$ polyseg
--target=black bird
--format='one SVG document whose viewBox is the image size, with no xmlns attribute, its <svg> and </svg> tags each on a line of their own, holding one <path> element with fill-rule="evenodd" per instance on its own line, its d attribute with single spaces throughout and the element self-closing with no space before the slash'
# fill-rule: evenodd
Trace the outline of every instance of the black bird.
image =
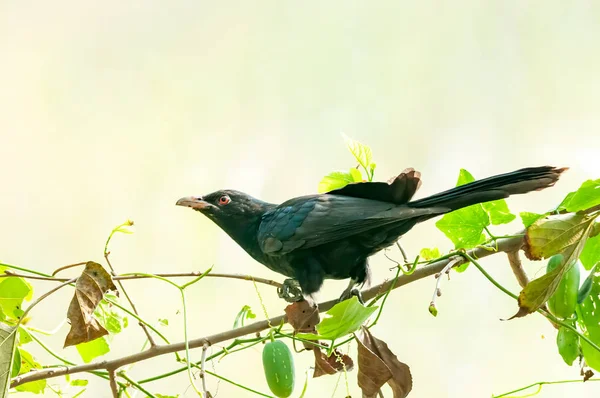
<svg viewBox="0 0 600 398">
<path fill-rule="evenodd" d="M 354 183 L 327 193 L 296 197 L 278 205 L 265 202 L 235 190 L 220 190 L 204 196 L 180 198 L 176 204 L 193 208 L 211 219 L 244 249 L 252 257 L 272 270 L 288 277 L 284 283 L 287 291 L 283 294 L 287 300 L 296 300 L 302 297 L 297 290 L 298 283 L 304 296 L 308 297 L 320 289 L 324 279 L 352 279 L 342 298 L 347 298 L 355 286 L 364 284 L 369 274 L 368 257 L 391 245 L 418 223 L 467 206 L 543 189 L 554 185 L 565 168 L 561 169 L 546 166 L 524 169 L 479 180 L 421 199 L 410 201 L 420 184 L 420 173 L 409 168 L 388 182 L 370 182 Z"/>
</svg>

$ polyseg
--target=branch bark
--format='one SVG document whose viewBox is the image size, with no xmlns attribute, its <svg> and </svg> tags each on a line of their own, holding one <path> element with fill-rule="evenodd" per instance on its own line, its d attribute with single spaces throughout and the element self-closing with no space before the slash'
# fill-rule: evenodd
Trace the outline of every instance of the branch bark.
<svg viewBox="0 0 600 398">
<path fill-rule="evenodd" d="M 185 341 L 167 345 L 157 345 L 144 351 L 112 360 L 69 367 L 36 370 L 13 378 L 11 384 L 11 388 L 28 382 L 82 372 L 102 369 L 115 370 L 123 366 L 159 356 L 184 350 L 186 345 Z M 372 287 L 363 291 L 362 296 L 366 300 L 382 295 L 391 287 L 395 289 L 402 286 L 438 273 L 452 261 L 456 267 L 466 262 L 462 257 L 457 261 L 459 255 L 437 261 L 416 270 L 411 275 L 401 275 L 394 281 L 388 281 Z M 190 349 L 211 345 L 269 329 L 271 325 L 278 325 L 283 321 L 287 323 L 287 318 L 284 314 L 264 321 L 256 322 L 250 325 L 191 340 L 188 343 Z M 517 250 L 523 245 L 523 236 L 500 239 L 494 244 L 490 244 L 484 247 L 478 247 L 467 252 L 471 257 L 479 259 L 502 252 L 509 253 Z M 319 312 L 325 312 L 334 306 L 339 301 L 335 299 L 320 303 L 318 307 Z"/>
</svg>

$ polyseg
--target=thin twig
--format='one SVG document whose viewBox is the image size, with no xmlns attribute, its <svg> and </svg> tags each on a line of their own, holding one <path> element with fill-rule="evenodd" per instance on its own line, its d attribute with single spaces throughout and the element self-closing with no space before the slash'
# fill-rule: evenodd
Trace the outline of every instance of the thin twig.
<svg viewBox="0 0 600 398">
<path fill-rule="evenodd" d="M 108 371 L 109 375 L 109 379 L 110 387 L 112 392 L 113 398 L 119 398 L 118 388 L 117 386 L 116 379 L 115 370 L 112 369 Z"/>
<path fill-rule="evenodd" d="M 161 273 L 149 275 L 146 274 L 142 275 L 117 275 L 113 277 L 113 280 L 119 281 L 128 280 L 147 279 L 156 276 L 168 278 L 175 277 L 197 277 L 203 273 L 199 271 L 192 271 L 194 272 L 180 273 Z M 205 276 L 208 277 L 234 279 L 249 281 L 255 280 L 255 282 L 281 288 L 282 284 L 273 280 L 242 274 L 210 273 Z M 18 277 L 46 281 L 63 282 L 70 279 L 65 278 L 47 277 L 43 276 L 20 274 L 10 270 L 5 270 L 4 274 L 0 274 L 0 278 L 7 277 Z"/>
<path fill-rule="evenodd" d="M 520 286 L 523 288 L 529 283 L 529 279 L 522 265 L 518 250 L 510 252 L 508 252 L 507 255 L 511 268 Z"/>
<path fill-rule="evenodd" d="M 28 382 L 93 370 L 104 369 L 117 369 L 123 366 L 170 353 L 184 350 L 186 346 L 186 341 L 167 345 L 159 345 L 152 349 L 129 355 L 109 361 L 103 361 L 71 367 L 36 370 L 18 376 L 12 379 L 11 388 Z M 419 269 L 409 275 L 401 275 L 397 279 L 377 285 L 363 291 L 362 295 L 365 301 L 386 293 L 389 288 L 395 289 L 404 285 L 435 274 L 441 271 L 456 256 L 441 257 L 441 259 Z M 287 322 L 287 318 L 284 314 L 276 317 L 239 328 L 229 330 L 212 335 L 190 340 L 188 347 L 193 348 L 202 347 L 206 344 L 210 346 L 221 342 L 256 333 L 270 328 L 270 325 L 278 325 L 282 322 Z M 523 241 L 522 236 L 504 239 L 499 239 L 497 243 L 498 251 L 491 251 L 486 247 L 478 247 L 469 251 L 468 254 L 473 258 L 483 258 L 499 252 L 505 252 L 514 251 L 522 245 Z M 318 308 L 320 312 L 324 312 L 332 308 L 338 302 L 337 298 L 319 304 Z M 468 261 L 464 259 L 455 265 Z"/>
<path fill-rule="evenodd" d="M 444 274 L 449 275 L 451 268 L 460 263 L 461 263 L 462 257 L 458 256 L 449 261 L 448 263 L 440 272 L 435 275 L 436 281 L 435 287 L 430 305 L 430 311 L 435 311 L 435 304 L 437 297 L 441 297 L 441 291 L 440 287 L 442 278 Z"/>
<path fill-rule="evenodd" d="M 400 241 L 396 241 L 396 244 L 399 249 L 401 253 L 405 264 L 407 264 L 409 263 L 407 255 L 405 251 L 399 242 Z"/>
<path fill-rule="evenodd" d="M 30 305 L 27 308 L 24 312 L 19 319 L 20 324 L 21 320 L 25 319 L 27 315 L 31 310 L 33 308 L 43 300 L 63 287 L 76 281 L 77 277 L 72 279 L 68 280 L 45 293 L 37 299 Z"/>
<path fill-rule="evenodd" d="M 201 364 L 200 369 L 200 373 L 199 377 L 201 378 L 202 382 L 202 387 L 203 393 L 205 397 L 208 397 L 206 384 L 205 369 L 206 353 L 207 355 L 208 344 L 205 343 L 202 348 Z"/>
<path fill-rule="evenodd" d="M 139 314 L 135 305 L 126 291 L 123 285 L 120 280 L 117 280 L 117 284 L 119 285 L 121 291 L 122 291 L 130 305 L 134 313 L 139 316 Z M 153 337 L 148 329 L 144 323 L 140 322 L 139 321 L 139 325 L 143 330 L 147 338 L 150 345 L 150 349 L 155 348 L 156 344 Z M 106 251 L 105 250 L 104 255 L 105 259 L 111 271 L 113 276 L 117 276 L 116 275 L 115 271 L 109 259 L 110 252 Z"/>
<path fill-rule="evenodd" d="M 60 267 L 53 271 L 52 276 L 53 276 L 62 271 L 67 269 L 87 264 L 87 262 L 78 262 L 80 263 L 76 263 L 67 265 Z"/>
</svg>

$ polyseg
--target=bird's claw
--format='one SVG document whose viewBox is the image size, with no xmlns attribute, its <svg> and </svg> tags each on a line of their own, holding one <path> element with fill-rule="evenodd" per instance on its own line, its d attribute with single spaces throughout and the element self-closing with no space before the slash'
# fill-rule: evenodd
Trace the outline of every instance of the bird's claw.
<svg viewBox="0 0 600 398">
<path fill-rule="evenodd" d="M 281 288 L 278 288 L 278 296 L 286 301 L 291 303 L 296 302 L 303 300 L 303 295 L 298 281 L 294 279 L 289 278 L 285 279 Z"/>
<path fill-rule="evenodd" d="M 359 302 L 364 305 L 365 303 L 363 299 L 361 291 L 358 288 L 354 287 L 350 289 L 347 289 L 343 292 L 338 301 L 339 302 L 349 299 L 353 296 L 356 296 Z"/>
</svg>

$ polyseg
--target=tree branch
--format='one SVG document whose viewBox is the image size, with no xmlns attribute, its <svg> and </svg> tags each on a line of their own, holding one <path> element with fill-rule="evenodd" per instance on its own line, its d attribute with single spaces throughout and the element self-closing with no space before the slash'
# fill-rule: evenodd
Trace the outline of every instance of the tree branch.
<svg viewBox="0 0 600 398">
<path fill-rule="evenodd" d="M 115 371 L 111 369 L 111 370 L 107 371 L 109 372 L 109 379 L 110 387 L 112 392 L 113 398 L 119 398 L 118 388 L 117 387 Z"/>
<path fill-rule="evenodd" d="M 512 270 L 520 286 L 523 288 L 529 283 L 529 279 L 522 265 L 518 250 L 514 250 L 516 251 L 507 252 L 507 256 Z"/>
<path fill-rule="evenodd" d="M 162 355 L 184 350 L 187 342 L 179 342 L 174 344 L 158 345 L 144 351 L 112 360 L 69 367 L 36 370 L 13 378 L 11 384 L 11 388 L 28 382 L 76 373 L 102 369 L 117 369 L 123 366 Z M 401 275 L 394 281 L 388 281 L 365 290 L 361 293 L 364 299 L 368 300 L 385 294 L 389 288 L 395 289 L 402 286 L 438 273 L 452 261 L 457 266 L 466 262 L 464 258 L 456 261 L 458 256 L 448 256 L 416 270 L 411 275 Z M 276 317 L 246 326 L 195 339 L 189 341 L 189 348 L 196 348 L 215 344 L 247 335 L 256 333 L 270 328 L 270 325 L 279 325 L 282 321 L 287 323 L 287 318 L 284 314 Z M 500 239 L 494 244 L 478 247 L 468 251 L 470 256 L 477 259 L 501 252 L 511 252 L 519 249 L 523 242 L 523 237 L 515 237 Z M 319 312 L 324 312 L 332 308 L 339 301 L 335 299 L 320 303 L 318 307 Z"/>
</svg>

